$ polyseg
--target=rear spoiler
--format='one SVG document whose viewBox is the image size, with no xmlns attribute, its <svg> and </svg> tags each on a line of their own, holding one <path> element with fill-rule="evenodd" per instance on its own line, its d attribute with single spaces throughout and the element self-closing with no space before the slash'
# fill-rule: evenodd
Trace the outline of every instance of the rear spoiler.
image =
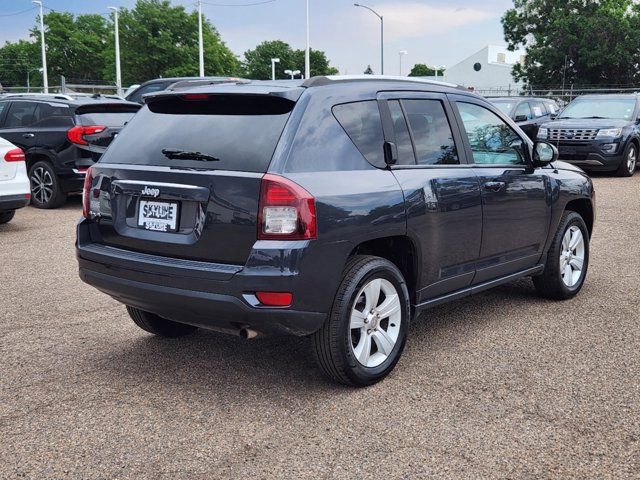
<svg viewBox="0 0 640 480">
<path fill-rule="evenodd" d="M 136 113 L 141 107 L 141 105 L 131 102 L 97 102 L 95 103 L 90 103 L 79 105 L 76 109 L 76 114 L 80 115 L 90 113 Z"/>
</svg>

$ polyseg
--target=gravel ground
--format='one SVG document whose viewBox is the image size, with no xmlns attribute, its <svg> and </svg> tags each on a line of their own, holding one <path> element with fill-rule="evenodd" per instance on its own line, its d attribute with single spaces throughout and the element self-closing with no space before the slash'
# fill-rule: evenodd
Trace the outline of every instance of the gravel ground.
<svg viewBox="0 0 640 480">
<path fill-rule="evenodd" d="M 528 279 L 429 311 L 412 326 L 405 355 L 392 375 L 379 385 L 363 390 L 343 388 L 324 381 L 312 360 L 308 340 L 296 338 L 245 340 L 204 331 L 177 341 L 155 338 L 134 326 L 121 305 L 79 281 L 73 249 L 74 224 L 81 211 L 77 198 L 60 211 L 21 210 L 12 223 L 0 227 L 0 478 L 130 478 L 141 479 L 284 478 L 640 478 L 640 331 L 639 326 L 640 256 L 638 252 L 640 173 L 631 179 L 596 177 L 598 214 L 589 275 L 582 293 L 571 301 L 556 303 L 537 298 Z"/>
</svg>

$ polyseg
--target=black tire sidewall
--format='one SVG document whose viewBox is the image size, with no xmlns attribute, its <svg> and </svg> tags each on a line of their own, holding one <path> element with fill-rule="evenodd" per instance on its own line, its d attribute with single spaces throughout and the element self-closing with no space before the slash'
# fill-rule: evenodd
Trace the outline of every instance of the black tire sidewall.
<svg viewBox="0 0 640 480">
<path fill-rule="evenodd" d="M 339 318 L 340 354 L 345 358 L 348 369 L 347 375 L 357 383 L 363 385 L 373 384 L 393 370 L 403 351 L 406 342 L 410 320 L 410 306 L 408 290 L 404 279 L 397 267 L 387 260 L 378 258 L 364 265 L 347 287 L 345 299 L 339 307 Z M 376 367 L 364 367 L 355 357 L 352 350 L 350 324 L 351 311 L 356 300 L 356 296 L 364 285 L 375 278 L 385 279 L 392 283 L 398 293 L 403 308 L 399 335 L 393 350 L 387 359 L 380 365 Z"/>
</svg>

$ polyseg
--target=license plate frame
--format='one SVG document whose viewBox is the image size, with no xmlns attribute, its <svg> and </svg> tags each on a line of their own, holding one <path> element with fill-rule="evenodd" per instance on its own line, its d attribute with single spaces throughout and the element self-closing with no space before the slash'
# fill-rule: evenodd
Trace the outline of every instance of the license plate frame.
<svg viewBox="0 0 640 480">
<path fill-rule="evenodd" d="M 159 200 L 141 198 L 138 205 L 137 224 L 138 228 L 148 231 L 171 233 L 177 232 L 179 228 L 180 202 L 175 201 Z"/>
</svg>

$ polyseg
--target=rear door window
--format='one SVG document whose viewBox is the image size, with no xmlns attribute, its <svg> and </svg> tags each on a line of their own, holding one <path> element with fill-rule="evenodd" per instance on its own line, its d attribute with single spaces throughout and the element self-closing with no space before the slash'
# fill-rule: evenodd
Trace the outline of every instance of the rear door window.
<svg viewBox="0 0 640 480">
<path fill-rule="evenodd" d="M 377 101 L 373 100 L 338 105 L 334 106 L 332 110 L 335 117 L 350 138 L 362 154 L 371 164 L 379 166 L 384 164 L 384 137 L 381 119 Z"/>
<path fill-rule="evenodd" d="M 69 127 L 74 125 L 72 115 L 72 111 L 66 104 L 44 103 L 38 103 L 35 113 L 36 120 L 32 126 L 41 128 L 52 127 Z"/>
<path fill-rule="evenodd" d="M 36 120 L 36 115 L 35 117 L 37 102 L 13 101 L 9 109 L 8 115 L 5 122 L 4 128 L 17 128 L 31 126 Z"/>
<path fill-rule="evenodd" d="M 108 163 L 163 166 L 238 171 L 265 172 L 293 107 L 294 102 L 267 96 L 263 98 L 240 95 L 218 96 L 214 100 L 184 101 L 176 97 L 167 100 L 156 101 L 140 110 L 114 140 L 101 161 Z M 190 159 L 170 159 L 162 153 L 162 149 L 189 152 L 198 152 L 215 157 L 218 161 L 201 161 Z"/>
<path fill-rule="evenodd" d="M 397 165 L 415 165 L 416 163 L 413 147 L 405 116 L 404 114 L 399 100 L 392 100 L 388 102 L 388 104 L 390 110 L 398 153 L 398 158 Z"/>
<path fill-rule="evenodd" d="M 539 118 L 544 116 L 548 114 L 547 113 L 543 103 L 541 102 L 531 102 L 531 107 L 534 119 L 535 118 Z"/>
<path fill-rule="evenodd" d="M 514 114 L 514 118 L 518 121 L 530 120 L 533 118 L 533 114 L 529 102 L 521 102 L 516 108 Z"/>
<path fill-rule="evenodd" d="M 4 124 L 3 117 L 7 110 L 8 102 L 0 102 L 0 129 Z"/>
<path fill-rule="evenodd" d="M 441 100 L 402 100 L 411 130 L 415 146 L 417 165 L 454 165 L 460 163 L 451 128 Z"/>
</svg>

